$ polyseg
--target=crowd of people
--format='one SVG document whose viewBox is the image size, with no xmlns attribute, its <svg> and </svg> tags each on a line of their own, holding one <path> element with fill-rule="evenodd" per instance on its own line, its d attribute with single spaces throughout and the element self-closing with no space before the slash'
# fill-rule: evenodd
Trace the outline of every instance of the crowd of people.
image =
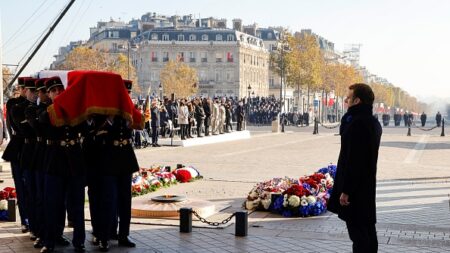
<svg viewBox="0 0 450 253">
<path fill-rule="evenodd" d="M 166 97 L 161 102 L 157 98 L 153 99 L 148 99 L 146 103 L 136 105 L 144 115 L 147 115 L 145 127 L 143 130 L 134 130 L 134 137 L 135 147 L 140 148 L 150 145 L 154 147 L 159 147 L 158 141 L 159 137 L 164 138 L 178 134 L 182 140 L 193 138 L 201 138 L 205 136 L 215 135 L 227 133 L 234 131 L 240 131 L 244 129 L 245 107 L 243 102 L 232 98 L 204 98 L 196 97 L 192 99 L 170 99 Z M 236 122 L 236 126 L 234 130 L 232 122 Z M 152 106 L 147 106 L 148 102 Z"/>
<path fill-rule="evenodd" d="M 60 124 L 54 118 L 57 99 L 60 96 L 60 102 L 67 103 L 68 92 L 59 77 L 37 79 L 31 78 L 18 78 L 18 96 L 8 100 L 6 106 L 6 125 L 10 136 L 10 140 L 1 158 L 11 163 L 12 174 L 16 190 L 22 233 L 28 233 L 36 248 L 40 248 L 42 253 L 53 252 L 56 246 L 70 246 L 70 241 L 63 235 L 66 222 L 66 215 L 73 232 L 72 244 L 76 252 L 84 252 L 86 235 L 84 210 L 85 204 L 85 187 L 88 186 L 89 205 L 91 217 L 93 244 L 98 246 L 101 251 L 109 251 L 109 240 L 118 240 L 119 247 L 135 247 L 135 243 L 129 238 L 131 214 L 131 183 L 132 173 L 136 172 L 139 168 L 131 140 L 132 129 L 128 118 L 117 113 L 107 113 L 111 109 L 103 110 L 97 114 L 89 114 L 86 119 L 76 125 Z M 129 100 L 130 108 L 135 110 L 124 86 L 131 92 L 131 82 L 122 80 L 119 75 L 114 77 L 121 83 L 116 85 L 124 101 Z M 113 90 L 111 94 L 119 93 Z M 73 101 L 72 105 L 79 101 Z"/>
</svg>

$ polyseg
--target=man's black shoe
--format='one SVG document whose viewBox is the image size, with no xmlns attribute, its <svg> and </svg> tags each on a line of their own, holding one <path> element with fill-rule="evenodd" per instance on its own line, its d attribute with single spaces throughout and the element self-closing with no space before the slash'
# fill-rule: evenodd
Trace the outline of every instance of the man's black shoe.
<svg viewBox="0 0 450 253">
<path fill-rule="evenodd" d="M 39 238 L 37 238 L 34 243 L 33 246 L 35 248 L 41 248 L 45 245 L 43 245 L 43 241 Z"/>
<path fill-rule="evenodd" d="M 135 243 L 132 241 L 127 237 L 123 238 L 120 238 L 118 241 L 118 245 L 124 247 L 136 247 L 136 243 Z"/>
<path fill-rule="evenodd" d="M 62 246 L 68 246 L 70 245 L 70 241 L 65 237 L 64 236 L 60 236 L 60 237 L 56 239 L 56 244 Z"/>
<path fill-rule="evenodd" d="M 25 233 L 29 232 L 29 227 L 26 225 L 21 225 L 21 229 L 22 233 Z"/>
<path fill-rule="evenodd" d="M 118 234 L 117 233 L 113 233 L 110 237 L 110 240 L 118 240 L 119 238 Z"/>
<path fill-rule="evenodd" d="M 107 252 L 109 250 L 109 246 L 108 241 L 100 241 L 99 244 L 99 250 L 103 252 Z"/>
<path fill-rule="evenodd" d="M 92 240 L 92 244 L 95 246 L 98 246 L 100 242 L 98 238 L 94 236 Z"/>
<path fill-rule="evenodd" d="M 76 252 L 85 252 L 86 248 L 85 250 L 85 245 L 83 244 L 79 245 L 74 246 L 75 253 Z"/>
<path fill-rule="evenodd" d="M 53 247 L 49 247 L 45 246 L 41 249 L 40 253 L 47 253 L 55 251 L 54 250 L 54 248 Z"/>
<path fill-rule="evenodd" d="M 38 238 L 37 237 L 33 232 L 30 232 L 30 240 L 34 241 Z"/>
</svg>

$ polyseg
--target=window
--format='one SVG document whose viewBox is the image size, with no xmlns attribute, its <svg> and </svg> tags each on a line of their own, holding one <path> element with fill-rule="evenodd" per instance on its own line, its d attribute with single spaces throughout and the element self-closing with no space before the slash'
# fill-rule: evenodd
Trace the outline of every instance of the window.
<svg viewBox="0 0 450 253">
<path fill-rule="evenodd" d="M 232 82 L 233 77 L 233 73 L 230 71 L 229 70 L 226 74 L 226 81 L 230 82 L 231 80 Z"/>
<path fill-rule="evenodd" d="M 227 41 L 234 41 L 234 36 L 232 34 L 228 34 L 230 35 L 227 35 Z"/>
<path fill-rule="evenodd" d="M 270 77 L 269 81 L 269 85 L 272 86 L 274 85 L 274 77 Z"/>
<path fill-rule="evenodd" d="M 200 76 L 200 81 L 207 81 L 207 74 L 205 70 L 200 70 L 199 74 Z"/>
<path fill-rule="evenodd" d="M 178 41 L 184 41 L 184 35 L 183 34 L 179 34 L 178 37 Z"/>
<path fill-rule="evenodd" d="M 156 33 L 152 33 L 151 36 L 151 40 L 158 40 L 158 34 Z"/>
<path fill-rule="evenodd" d="M 201 52 L 201 62 L 207 62 L 207 52 Z"/>
<path fill-rule="evenodd" d="M 208 35 L 207 34 L 203 34 L 202 36 L 202 40 L 205 41 L 209 40 L 208 39 Z"/>
<path fill-rule="evenodd" d="M 215 80 L 216 82 L 220 82 L 221 80 L 221 72 L 218 70 L 216 70 L 215 75 Z"/>
<path fill-rule="evenodd" d="M 216 53 L 216 62 L 222 62 L 223 55 L 221 54 L 223 53 Z"/>
<path fill-rule="evenodd" d="M 184 62 L 184 52 L 179 52 L 177 55 L 177 60 L 180 62 Z"/>
<path fill-rule="evenodd" d="M 221 34 L 217 34 L 216 37 L 216 41 L 222 41 L 222 35 Z"/>
<path fill-rule="evenodd" d="M 151 52 L 151 61 L 153 62 L 157 62 L 158 60 L 158 56 L 157 52 Z"/>
<path fill-rule="evenodd" d="M 190 42 L 191 41 L 195 41 L 196 39 L 196 35 L 195 34 L 191 34 L 189 37 Z"/>
<path fill-rule="evenodd" d="M 227 62 L 233 62 L 234 61 L 233 57 L 233 53 L 229 52 L 227 52 Z"/>
<path fill-rule="evenodd" d="M 267 35 L 268 40 L 269 39 L 272 39 L 273 36 L 271 32 L 270 31 Z"/>
<path fill-rule="evenodd" d="M 165 62 L 169 61 L 169 52 L 163 52 L 163 62 Z"/>
<path fill-rule="evenodd" d="M 168 41 L 169 39 L 169 34 L 163 34 L 162 37 L 163 42 L 164 41 Z"/>
<path fill-rule="evenodd" d="M 189 52 L 189 62 L 196 62 L 196 56 L 195 52 Z"/>
<path fill-rule="evenodd" d="M 108 37 L 111 38 L 119 38 L 119 32 L 117 31 L 109 31 L 108 33 Z"/>
</svg>

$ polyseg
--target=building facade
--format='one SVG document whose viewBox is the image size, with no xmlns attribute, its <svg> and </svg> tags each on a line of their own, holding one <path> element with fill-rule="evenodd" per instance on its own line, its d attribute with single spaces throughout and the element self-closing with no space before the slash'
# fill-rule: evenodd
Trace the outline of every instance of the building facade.
<svg viewBox="0 0 450 253">
<path fill-rule="evenodd" d="M 261 39 L 238 31 L 224 28 L 198 27 L 190 28 L 159 28 L 146 31 L 136 38 L 135 42 L 138 48 L 131 61 L 136 64 L 139 83 L 143 90 L 151 94 L 158 94 L 158 88 L 160 84 L 160 72 L 169 60 L 181 61 L 196 69 L 199 81 L 198 86 L 198 95 L 213 97 L 218 96 L 247 97 L 252 94 L 256 96 L 268 96 L 268 69 L 269 53 Z"/>
</svg>

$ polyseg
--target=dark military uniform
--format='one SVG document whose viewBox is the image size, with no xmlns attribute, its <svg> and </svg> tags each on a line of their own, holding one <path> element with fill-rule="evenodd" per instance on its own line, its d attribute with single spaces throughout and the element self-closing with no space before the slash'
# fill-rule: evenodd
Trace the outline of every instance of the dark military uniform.
<svg viewBox="0 0 450 253">
<path fill-rule="evenodd" d="M 39 123 L 42 127 L 43 131 L 43 136 L 46 140 L 46 144 L 44 160 L 44 170 L 45 174 L 44 195 L 45 221 L 46 235 L 44 239 L 45 249 L 53 250 L 55 243 L 62 233 L 64 227 L 66 206 L 67 205 L 68 212 L 72 214 L 72 221 L 74 229 L 72 243 L 76 248 L 84 248 L 85 234 L 84 214 L 85 188 L 86 183 L 85 174 L 85 165 L 81 150 L 80 137 L 81 127 L 72 127 L 68 126 L 56 127 L 51 125 L 48 112 L 46 111 L 39 116 Z M 53 77 L 45 82 L 48 90 L 54 85 Z M 62 85 L 60 80 L 58 79 L 57 83 Z"/>
<path fill-rule="evenodd" d="M 91 204 L 92 223 L 94 235 L 104 244 L 117 233 L 117 218 L 119 218 L 119 241 L 128 237 L 131 217 L 131 178 L 133 173 L 139 170 L 138 162 L 131 144 L 132 131 L 127 124 L 126 120 L 117 116 L 109 120 L 104 116 L 95 116 L 92 121 L 88 123 L 89 127 L 89 134 L 86 138 L 83 144 L 84 151 L 89 168 L 88 178 L 89 186 L 89 196 Z M 91 155 L 90 150 L 95 150 L 95 157 Z"/>
<path fill-rule="evenodd" d="M 38 105 L 31 106 L 26 110 L 25 115 L 27 121 L 33 129 L 36 136 L 36 140 L 31 161 L 31 167 L 34 173 L 35 184 L 34 182 L 35 190 L 35 233 L 38 239 L 35 243 L 36 248 L 43 246 L 43 239 L 45 235 L 45 231 L 44 200 L 44 158 L 46 146 L 46 139 L 44 139 L 44 130 L 42 124 L 39 124 L 39 116 L 45 112 L 48 106 L 48 102 L 41 101 Z M 41 79 L 36 82 L 36 89 L 38 90 L 45 89 L 44 80 L 46 79 Z"/>
<path fill-rule="evenodd" d="M 22 103 L 26 101 L 26 97 L 21 96 L 17 98 L 11 98 L 7 101 L 6 106 L 6 125 L 10 136 L 10 140 L 3 154 L 2 159 L 11 163 L 12 177 L 13 177 L 14 183 L 16 189 L 19 212 L 22 226 L 28 226 L 28 218 L 26 206 L 26 202 L 25 183 L 24 179 L 23 170 L 20 166 L 20 156 L 24 140 L 24 138 L 18 127 L 13 120 L 13 113 L 14 109 L 17 105 Z M 23 78 L 19 78 L 19 85 L 23 85 Z"/>
</svg>

